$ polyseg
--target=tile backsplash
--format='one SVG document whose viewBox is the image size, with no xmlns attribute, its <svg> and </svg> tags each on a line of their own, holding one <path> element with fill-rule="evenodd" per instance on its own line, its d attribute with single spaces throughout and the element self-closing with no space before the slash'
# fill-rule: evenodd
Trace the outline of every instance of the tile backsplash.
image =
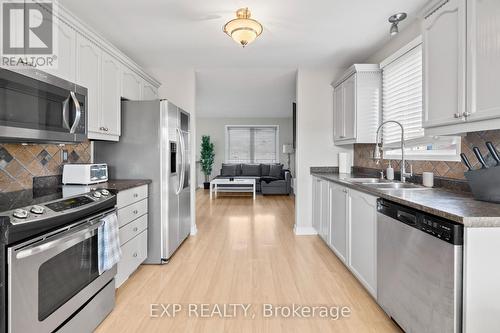
<svg viewBox="0 0 500 333">
<path fill-rule="evenodd" d="M 68 150 L 68 163 L 87 163 L 91 161 L 90 142 L 87 141 L 79 144 L 68 144 L 63 146 L 54 144 L 31 144 L 27 145 L 17 144 L 0 144 L 0 192 L 9 192 L 33 187 L 33 177 L 58 175 L 62 173 L 62 150 Z"/>
<path fill-rule="evenodd" d="M 474 167 L 479 168 L 479 163 L 472 150 L 473 146 L 478 146 L 486 157 L 486 160 L 490 165 L 495 164 L 491 156 L 490 156 L 484 142 L 491 141 L 500 151 L 500 130 L 491 130 L 493 131 L 474 132 L 468 133 L 462 138 L 461 151 L 466 154 L 469 160 Z M 414 174 L 422 174 L 422 172 L 433 172 L 435 176 L 454 179 L 464 179 L 464 172 L 468 170 L 461 162 L 435 161 L 409 161 L 413 167 Z M 385 169 L 388 165 L 388 160 L 383 160 L 378 164 L 372 158 L 374 144 L 354 144 L 354 166 L 367 168 L 380 169 Z M 392 167 L 399 171 L 399 160 L 392 160 Z"/>
</svg>

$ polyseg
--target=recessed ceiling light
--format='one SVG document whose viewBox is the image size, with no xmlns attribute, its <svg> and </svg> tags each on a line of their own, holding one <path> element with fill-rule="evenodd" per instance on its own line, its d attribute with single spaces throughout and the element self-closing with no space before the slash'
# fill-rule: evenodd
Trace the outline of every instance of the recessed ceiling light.
<svg viewBox="0 0 500 333">
<path fill-rule="evenodd" d="M 257 21 L 251 18 L 251 11 L 247 8 L 241 8 L 236 11 L 237 18 L 230 21 L 224 25 L 223 31 L 235 41 L 244 47 L 252 42 L 262 33 L 263 29 L 262 25 Z"/>
</svg>

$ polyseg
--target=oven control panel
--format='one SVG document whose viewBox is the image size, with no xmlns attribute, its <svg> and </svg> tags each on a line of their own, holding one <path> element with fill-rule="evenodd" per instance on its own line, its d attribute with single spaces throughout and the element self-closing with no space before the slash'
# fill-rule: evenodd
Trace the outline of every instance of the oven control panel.
<svg viewBox="0 0 500 333">
<path fill-rule="evenodd" d="M 11 217 L 11 224 L 18 224 L 39 221 L 37 220 L 48 218 L 74 210 L 98 202 L 107 200 L 115 196 L 115 195 L 106 189 L 95 189 L 88 193 L 83 194 L 67 198 L 57 200 L 47 203 L 20 208 L 4 213 Z"/>
</svg>

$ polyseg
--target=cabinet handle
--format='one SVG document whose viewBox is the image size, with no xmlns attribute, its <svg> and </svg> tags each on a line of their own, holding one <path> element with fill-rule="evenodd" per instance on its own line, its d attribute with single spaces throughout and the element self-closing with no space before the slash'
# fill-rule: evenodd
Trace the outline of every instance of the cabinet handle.
<svg viewBox="0 0 500 333">
<path fill-rule="evenodd" d="M 471 116 L 471 113 L 467 111 L 463 113 L 463 116 L 466 117 L 466 118 Z"/>
<path fill-rule="evenodd" d="M 455 112 L 454 117 L 458 119 L 459 118 L 461 118 L 461 114 L 460 113 L 456 113 Z"/>
<path fill-rule="evenodd" d="M 138 210 L 134 210 L 133 212 L 134 214 L 138 214 Z"/>
<path fill-rule="evenodd" d="M 137 251 L 136 253 L 135 251 L 133 254 L 133 257 L 137 257 L 138 255 Z"/>
<path fill-rule="evenodd" d="M 133 230 L 133 232 L 137 232 L 138 231 L 138 227 L 134 227 Z"/>
<path fill-rule="evenodd" d="M 135 192 L 133 195 L 134 198 L 137 198 L 138 196 L 137 192 L 136 194 Z"/>
</svg>

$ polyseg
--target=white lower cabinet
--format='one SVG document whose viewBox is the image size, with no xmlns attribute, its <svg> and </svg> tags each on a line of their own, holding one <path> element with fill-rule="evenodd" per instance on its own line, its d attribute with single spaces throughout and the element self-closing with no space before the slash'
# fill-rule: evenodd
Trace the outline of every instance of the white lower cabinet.
<svg viewBox="0 0 500 333">
<path fill-rule="evenodd" d="M 342 185 L 313 177 L 313 226 L 317 231 L 319 235 L 338 257 L 350 270 L 373 297 L 377 297 L 376 265 L 377 252 L 377 197 L 365 193 L 350 189 Z"/>
<path fill-rule="evenodd" d="M 147 257 L 148 212 L 147 195 L 147 184 L 142 186 L 118 192 L 117 199 L 119 227 L 120 226 L 119 234 L 122 253 L 122 257 L 118 265 L 118 270 L 115 279 L 115 284 L 116 288 L 120 287 L 129 277 L 144 261 Z"/>
<path fill-rule="evenodd" d="M 377 197 L 354 190 L 349 190 L 350 211 L 349 226 L 349 266 L 351 270 L 370 293 L 376 298 L 377 293 L 376 272 L 377 246 L 376 240 L 377 238 Z"/>
<path fill-rule="evenodd" d="M 331 215 L 330 239 L 329 243 L 332 249 L 341 260 L 345 263 L 347 263 L 348 246 L 348 190 L 344 187 L 330 182 L 330 217 Z"/>
<path fill-rule="evenodd" d="M 323 240 L 328 244 L 330 240 L 330 211 L 329 188 L 329 182 L 321 180 L 321 207 L 320 230 L 320 235 Z"/>
<path fill-rule="evenodd" d="M 322 181 L 319 178 L 313 177 L 312 194 L 313 199 L 313 203 L 312 210 L 313 208 L 312 221 L 312 225 L 315 230 L 319 235 L 320 233 L 321 217 L 321 185 Z"/>
</svg>

